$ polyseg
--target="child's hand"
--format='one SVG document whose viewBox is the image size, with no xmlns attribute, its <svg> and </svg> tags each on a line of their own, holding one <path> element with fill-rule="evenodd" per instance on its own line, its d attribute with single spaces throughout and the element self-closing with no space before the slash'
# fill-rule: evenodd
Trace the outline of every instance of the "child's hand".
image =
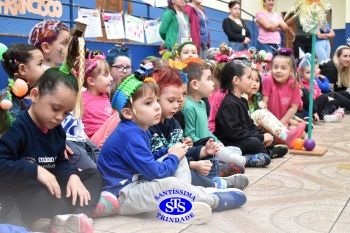
<svg viewBox="0 0 350 233">
<path fill-rule="evenodd" d="M 71 149 L 71 148 L 66 145 L 66 150 L 64 151 L 64 155 L 66 159 L 69 159 L 68 155 L 73 155 L 74 153 Z"/>
<path fill-rule="evenodd" d="M 219 144 L 221 143 L 216 143 L 213 138 L 210 138 L 207 142 L 205 147 L 206 151 L 206 154 L 209 155 L 217 155 L 220 149 L 220 145 Z"/>
<path fill-rule="evenodd" d="M 80 201 L 80 206 L 88 205 L 88 201 L 92 200 L 89 192 L 85 187 L 81 181 L 79 176 L 75 174 L 72 174 L 69 178 L 67 185 L 67 193 L 66 198 L 70 198 L 68 197 L 72 196 L 72 205 L 75 206 L 77 199 L 78 196 Z"/>
<path fill-rule="evenodd" d="M 184 157 L 187 152 L 187 150 L 188 146 L 186 144 L 180 143 L 178 143 L 174 145 L 169 148 L 168 153 L 177 156 L 180 161 L 183 157 Z"/>
<path fill-rule="evenodd" d="M 295 119 L 290 119 L 289 122 L 290 125 L 297 126 L 299 124 L 298 121 L 294 120 Z"/>
<path fill-rule="evenodd" d="M 37 169 L 38 177 L 37 176 L 38 181 L 39 181 L 46 186 L 51 194 L 56 196 L 56 198 L 61 198 L 61 192 L 60 187 L 57 181 L 55 176 L 44 168 L 40 166 L 39 165 Z"/>
<path fill-rule="evenodd" d="M 319 121 L 320 121 L 319 115 L 316 113 L 314 114 L 313 115 L 314 120 L 318 122 Z"/>
<path fill-rule="evenodd" d="M 325 76 L 320 74 L 318 78 L 324 79 L 325 77 Z"/>
<path fill-rule="evenodd" d="M 265 133 L 264 136 L 264 145 L 265 147 L 270 145 L 273 141 L 273 136 L 269 133 Z"/>
<path fill-rule="evenodd" d="M 262 101 L 261 100 L 258 104 L 259 108 L 261 109 L 265 109 L 266 108 L 266 104 Z"/>
<path fill-rule="evenodd" d="M 192 139 L 188 137 L 184 137 L 183 139 L 183 143 L 187 145 L 189 147 L 193 147 L 193 140 Z"/>
<path fill-rule="evenodd" d="M 191 161 L 190 164 L 190 168 L 194 171 L 195 171 L 201 175 L 206 176 L 208 175 L 211 169 L 212 165 L 212 163 L 208 160 L 201 160 L 199 161 Z"/>
</svg>

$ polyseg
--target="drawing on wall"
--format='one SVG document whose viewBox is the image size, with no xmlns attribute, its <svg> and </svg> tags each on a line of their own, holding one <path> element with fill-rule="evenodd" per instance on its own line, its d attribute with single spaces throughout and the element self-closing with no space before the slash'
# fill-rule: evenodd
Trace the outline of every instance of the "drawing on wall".
<svg viewBox="0 0 350 233">
<path fill-rule="evenodd" d="M 152 43 L 161 42 L 162 40 L 160 36 L 159 31 L 160 21 L 156 20 L 145 20 L 144 22 L 144 26 L 147 43 Z"/>
<path fill-rule="evenodd" d="M 101 37 L 103 36 L 102 31 L 100 16 L 100 11 L 97 9 L 85 9 L 81 8 L 83 9 L 78 10 L 78 17 L 80 17 L 84 18 L 88 25 L 85 32 L 84 37 Z"/>
<path fill-rule="evenodd" d="M 125 37 L 123 20 L 122 15 L 121 13 L 104 13 L 102 14 L 105 28 L 107 39 L 124 39 Z"/>
<path fill-rule="evenodd" d="M 144 39 L 143 20 L 139 18 L 133 16 L 127 15 L 124 16 L 125 22 L 125 27 L 126 39 L 128 39 L 136 41 L 141 43 L 145 43 Z"/>
</svg>

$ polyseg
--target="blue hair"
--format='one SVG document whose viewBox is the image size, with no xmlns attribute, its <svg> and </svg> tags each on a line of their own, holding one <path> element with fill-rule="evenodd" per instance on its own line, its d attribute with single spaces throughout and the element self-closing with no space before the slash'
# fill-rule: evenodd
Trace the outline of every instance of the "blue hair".
<svg viewBox="0 0 350 233">
<path fill-rule="evenodd" d="M 123 43 L 122 45 L 117 45 L 108 51 L 108 56 L 107 54 L 106 60 L 111 67 L 115 61 L 116 58 L 120 56 L 124 56 L 129 58 L 131 61 L 131 53 L 129 49 L 130 48 L 125 47 Z"/>
</svg>

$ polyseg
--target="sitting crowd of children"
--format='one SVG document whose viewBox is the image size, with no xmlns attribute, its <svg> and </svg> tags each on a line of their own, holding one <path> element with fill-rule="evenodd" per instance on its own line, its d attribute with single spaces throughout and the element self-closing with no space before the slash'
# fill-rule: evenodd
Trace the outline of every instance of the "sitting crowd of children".
<svg viewBox="0 0 350 233">
<path fill-rule="evenodd" d="M 102 51 L 87 51 L 83 60 L 77 45 L 79 40 L 69 39 L 69 30 L 63 23 L 52 20 L 45 20 L 31 29 L 30 44 L 12 44 L 2 55 L 2 66 L 10 77 L 9 86 L 1 92 L 1 99 L 11 100 L 13 105 L 1 110 L 0 145 L 0 186 L 0 207 L 0 230 L 20 226 L 30 230 L 34 222 L 40 218 L 51 218 L 51 232 L 93 232 L 93 218 L 115 214 L 132 215 L 159 210 L 160 202 L 156 197 L 165 192 L 176 190 L 193 194 L 192 210 L 194 217 L 185 222 L 192 224 L 206 223 L 213 211 L 223 211 L 243 206 L 248 200 L 243 190 L 250 184 L 245 174 L 245 167 L 267 167 L 273 159 L 283 157 L 293 145 L 293 140 L 304 136 L 309 102 L 311 67 L 311 56 L 307 53 L 297 66 L 291 50 L 280 48 L 271 61 L 265 61 L 254 49 L 241 53 L 226 53 L 230 50 L 224 43 L 213 60 L 200 60 L 196 46 L 191 42 L 185 42 L 171 55 L 167 54 L 168 60 L 148 56 L 132 74 L 131 53 L 124 44 L 111 49 L 106 57 Z M 314 121 L 339 122 L 345 115 L 341 108 L 345 101 L 327 89 L 327 78 L 321 75 L 316 62 L 312 113 Z M 27 83 L 27 91 L 20 95 L 14 83 L 21 78 Z M 82 116 L 76 116 L 76 107 L 79 100 L 83 107 Z M 83 91 L 77 77 L 83 67 Z M 78 98 L 80 92 L 83 99 Z"/>
</svg>

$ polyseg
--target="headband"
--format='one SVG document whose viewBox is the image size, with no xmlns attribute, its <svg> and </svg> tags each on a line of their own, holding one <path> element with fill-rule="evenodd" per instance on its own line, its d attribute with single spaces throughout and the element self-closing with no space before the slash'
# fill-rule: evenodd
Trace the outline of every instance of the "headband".
<svg viewBox="0 0 350 233">
<path fill-rule="evenodd" d="M 154 70 L 152 65 L 150 64 L 146 64 L 144 65 L 140 65 L 140 68 L 134 72 L 131 76 L 127 77 L 121 84 L 113 96 L 111 104 L 113 109 L 117 110 L 120 115 L 121 115 L 121 110 L 125 107 L 127 103 L 132 97 L 132 96 L 136 90 L 144 84 L 144 82 L 152 82 L 156 83 L 156 81 L 151 77 L 153 73 Z"/>
<path fill-rule="evenodd" d="M 85 62 L 85 78 L 89 77 L 94 68 L 96 68 L 98 64 L 98 60 L 105 60 L 105 56 L 103 55 L 97 55 L 92 59 L 86 59 Z"/>
<path fill-rule="evenodd" d="M 299 66 L 298 68 L 301 69 L 307 67 L 311 67 L 311 55 L 310 53 L 306 53 L 303 59 L 300 61 Z"/>
</svg>

